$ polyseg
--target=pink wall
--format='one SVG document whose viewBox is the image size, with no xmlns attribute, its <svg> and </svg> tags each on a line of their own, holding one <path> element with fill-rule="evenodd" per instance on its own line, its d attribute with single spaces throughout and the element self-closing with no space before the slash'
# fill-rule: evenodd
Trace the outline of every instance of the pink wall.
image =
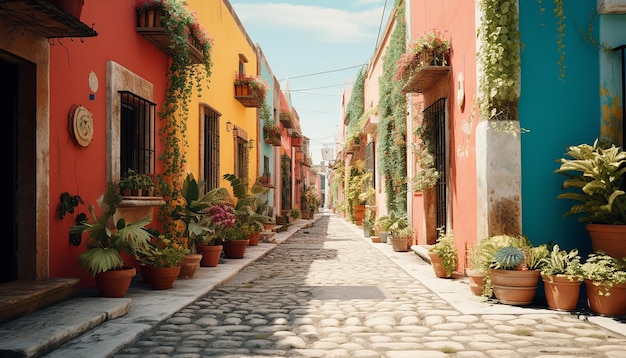
<svg viewBox="0 0 626 358">
<path fill-rule="evenodd" d="M 442 79 L 430 92 L 424 94 L 424 105 L 427 106 L 441 97 L 447 97 L 449 144 L 448 181 L 449 187 L 448 228 L 454 231 L 460 260 L 458 269 L 462 272 L 465 265 L 465 246 L 476 242 L 476 201 L 475 130 L 478 120 L 475 101 L 477 84 L 475 67 L 476 59 L 475 1 L 441 0 L 437 1 L 427 0 L 410 0 L 411 35 L 412 39 L 433 28 L 444 32 L 446 38 L 451 40 L 451 71 L 447 78 Z M 423 218 L 416 217 L 424 212 L 423 207 L 415 208 L 422 203 L 421 197 L 414 197 L 413 223 L 420 229 L 423 225 Z M 465 100 L 460 107 L 457 103 L 459 83 L 458 75 L 463 75 Z"/>
<path fill-rule="evenodd" d="M 52 39 L 50 50 L 50 133 L 50 154 L 50 273 L 50 277 L 81 277 L 82 286 L 91 285 L 91 278 L 86 272 L 79 269 L 77 255 L 85 249 L 84 242 L 78 248 L 69 244 L 69 230 L 78 211 L 88 213 L 88 205 L 97 206 L 96 200 L 103 193 L 106 183 L 106 160 L 105 153 L 107 132 L 106 125 L 106 64 L 110 59 L 152 83 L 154 95 L 153 101 L 158 104 L 163 102 L 165 87 L 165 76 L 168 66 L 168 56 L 136 32 L 135 1 L 86 1 L 81 18 L 85 24 L 93 25 L 99 36 L 85 39 Z M 74 144 L 68 131 L 68 112 L 73 104 L 83 105 L 92 112 L 94 124 L 94 139 L 88 147 L 82 148 Z M 86 203 L 79 206 L 74 214 L 69 214 L 62 220 L 57 219 L 56 210 L 61 192 L 68 192 L 72 195 L 80 195 Z M 89 79 L 92 71 L 99 82 L 97 91 L 91 92 Z M 94 94 L 94 99 L 90 100 L 89 95 Z M 157 153 L 160 146 L 157 139 Z"/>
</svg>

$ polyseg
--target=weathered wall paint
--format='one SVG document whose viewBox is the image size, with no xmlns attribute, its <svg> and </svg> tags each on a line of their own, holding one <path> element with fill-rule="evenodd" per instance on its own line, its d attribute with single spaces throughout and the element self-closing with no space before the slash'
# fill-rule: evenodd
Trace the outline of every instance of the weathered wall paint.
<svg viewBox="0 0 626 358">
<path fill-rule="evenodd" d="M 555 161 L 562 156 L 568 146 L 593 142 L 600 134 L 600 105 L 599 100 L 600 86 L 598 49 L 585 41 L 578 32 L 577 25 L 584 29 L 593 21 L 594 35 L 597 39 L 597 16 L 590 19 L 590 14 L 595 14 L 596 0 L 566 1 L 567 14 L 564 38 L 565 64 L 565 78 L 559 80 L 556 20 L 552 12 L 552 4 L 544 1 L 545 13 L 540 14 L 536 1 L 520 1 L 520 30 L 524 46 L 521 55 L 521 94 L 519 104 L 520 126 L 529 132 L 521 134 L 522 146 L 522 232 L 535 244 L 551 241 L 558 243 L 564 249 L 578 248 L 583 256 L 590 251 L 591 245 L 583 225 L 573 217 L 561 217 L 574 202 L 555 198 L 561 191 L 563 177 L 552 173 L 559 166 Z"/>
</svg>

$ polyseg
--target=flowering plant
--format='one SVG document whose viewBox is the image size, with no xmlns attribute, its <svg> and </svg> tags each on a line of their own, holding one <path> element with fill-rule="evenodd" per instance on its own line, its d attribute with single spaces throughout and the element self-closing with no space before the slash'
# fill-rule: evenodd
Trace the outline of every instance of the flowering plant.
<svg viewBox="0 0 626 358">
<path fill-rule="evenodd" d="M 450 41 L 444 39 L 444 34 L 436 29 L 432 29 L 427 31 L 424 35 L 415 39 L 401 56 L 397 63 L 397 71 L 394 80 L 398 80 L 402 78 L 406 75 L 410 75 L 411 66 L 426 66 L 431 65 L 446 66 L 448 61 L 448 57 L 450 49 Z"/>
<path fill-rule="evenodd" d="M 250 89 L 253 93 L 257 95 L 260 102 L 265 102 L 266 93 L 269 89 L 269 84 L 258 75 L 247 75 L 239 73 L 235 73 L 235 85 L 248 85 Z"/>
<path fill-rule="evenodd" d="M 158 9 L 156 8 L 164 9 L 165 7 L 166 0 L 136 0 L 136 9 L 140 11 L 145 11 L 149 9 Z"/>
<path fill-rule="evenodd" d="M 168 238 L 163 234 L 158 234 L 149 244 L 135 251 L 135 257 L 139 262 L 156 267 L 173 267 L 180 266 L 185 256 L 190 253 L 190 250 L 186 248 L 183 244 L 175 240 Z"/>
</svg>

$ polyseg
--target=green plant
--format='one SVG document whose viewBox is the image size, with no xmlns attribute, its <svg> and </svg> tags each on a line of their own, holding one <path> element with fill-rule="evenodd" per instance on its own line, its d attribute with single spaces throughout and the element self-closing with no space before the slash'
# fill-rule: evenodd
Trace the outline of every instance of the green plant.
<svg viewBox="0 0 626 358">
<path fill-rule="evenodd" d="M 181 183 L 185 176 L 186 150 L 187 143 L 186 134 L 187 130 L 188 108 L 191 96 L 195 90 L 200 97 L 203 88 L 208 84 L 211 76 L 212 61 L 211 56 L 213 40 L 199 24 L 183 0 L 162 0 L 164 14 L 163 24 L 171 44 L 172 54 L 167 73 L 166 92 L 159 114 L 162 124 L 158 132 L 162 147 L 159 157 L 163 167 L 163 173 L 159 175 L 157 184 L 160 195 L 171 199 L 159 209 L 159 220 L 163 222 L 169 222 L 169 216 L 175 206 L 180 194 Z M 190 55 L 190 35 L 195 38 L 197 45 L 202 53 L 202 62 L 199 66 L 195 64 Z M 174 228 L 165 228 L 172 233 Z"/>
<path fill-rule="evenodd" d="M 599 294 L 603 295 L 610 296 L 610 290 L 613 285 L 626 283 L 626 261 L 606 255 L 603 251 L 598 251 L 595 253 L 591 253 L 582 265 L 582 270 L 584 278 L 592 281 L 593 285 L 602 287 L 604 291 L 599 291 Z"/>
<path fill-rule="evenodd" d="M 411 238 L 414 236 L 414 232 L 412 228 L 409 226 L 407 226 L 391 232 L 393 237 L 402 238 Z"/>
<path fill-rule="evenodd" d="M 626 171 L 626 153 L 621 148 L 614 145 L 604 149 L 597 139 L 592 146 L 584 143 L 576 146 L 570 146 L 565 154 L 565 158 L 559 159 L 560 167 L 553 172 L 566 176 L 562 185 L 563 189 L 574 189 L 574 191 L 565 192 L 558 195 L 558 199 L 570 199 L 580 202 L 571 207 L 563 216 L 579 215 L 578 220 L 582 222 L 601 224 L 626 224 L 626 197 L 624 189 L 626 185 L 623 178 Z"/>
<path fill-rule="evenodd" d="M 215 244 L 221 229 L 225 226 L 231 225 L 234 220 L 234 213 L 232 209 L 234 203 L 228 191 L 224 188 L 216 188 L 206 193 L 201 196 L 202 186 L 197 182 L 192 174 L 188 174 L 183 182 L 180 191 L 182 202 L 175 205 L 170 213 L 169 218 L 175 222 L 182 222 L 184 226 L 182 234 L 178 229 L 178 225 L 168 225 L 173 230 L 164 232 L 167 237 L 172 238 L 176 241 L 185 241 L 185 237 L 193 243 L 200 242 L 210 244 Z"/>
<path fill-rule="evenodd" d="M 299 209 L 297 208 L 292 208 L 291 213 L 291 217 L 295 219 L 297 219 L 301 217 L 301 213 Z"/>
<path fill-rule="evenodd" d="M 405 18 L 406 2 L 397 0 L 394 6 L 397 21 L 390 36 L 389 44 L 382 59 L 382 74 L 379 79 L 378 86 L 379 99 L 378 104 L 378 112 L 379 122 L 376 130 L 377 140 L 376 145 L 377 165 L 382 176 L 384 185 L 382 189 L 386 196 L 386 206 L 387 212 L 393 211 L 407 213 L 407 158 L 406 143 L 395 144 L 395 136 L 406 137 L 407 133 L 406 123 L 407 97 L 402 89 L 405 84 L 403 80 L 394 81 L 397 63 L 400 58 L 401 54 L 405 52 L 407 31 Z"/>
<path fill-rule="evenodd" d="M 546 245 L 539 245 L 528 248 L 524 251 L 525 258 L 524 265 L 526 269 L 533 270 L 538 270 L 542 269 L 545 263 L 544 259 L 549 258 L 550 253 Z"/>
<path fill-rule="evenodd" d="M 124 219 L 119 219 L 112 228 L 107 225 L 115 212 L 115 202 L 104 202 L 103 207 L 103 214 L 97 217 L 93 206 L 88 207 L 92 218 L 91 223 L 86 220 L 79 224 L 71 227 L 70 233 L 80 235 L 87 232 L 88 238 L 86 244 L 87 250 L 79 254 L 79 260 L 82 268 L 84 268 L 94 276 L 99 273 L 122 268 L 124 263 L 120 253 L 124 252 L 132 254 L 141 250 L 149 244 L 151 235 L 144 227 L 152 221 L 150 215 L 133 223 L 126 223 Z M 109 183 L 106 191 L 116 191 L 116 185 Z M 106 198 L 114 195 L 105 195 Z"/>
<path fill-rule="evenodd" d="M 414 39 L 405 52 L 400 57 L 397 63 L 396 76 L 395 74 L 394 81 L 411 75 L 418 71 L 421 66 L 437 65 L 442 66 L 447 65 L 450 48 L 450 41 L 445 39 L 443 33 L 435 29 L 430 29 L 421 36 Z"/>
<path fill-rule="evenodd" d="M 543 259 L 543 266 L 541 270 L 541 274 L 547 276 L 551 281 L 554 275 L 566 275 L 570 281 L 579 280 L 583 280 L 583 275 L 580 258 L 577 248 L 569 251 L 561 250 L 560 249 L 559 245 L 554 245 L 551 250 L 549 256 Z"/>
<path fill-rule="evenodd" d="M 442 227 L 437 229 L 438 233 L 437 243 L 429 248 L 430 252 L 438 255 L 441 259 L 441 263 L 446 272 L 447 276 L 449 276 L 456 270 L 458 263 L 458 255 L 455 242 L 454 234 L 452 230 L 446 232 L 444 227 Z"/>
<path fill-rule="evenodd" d="M 222 230 L 221 238 L 225 241 L 241 240 L 245 240 L 249 238 L 249 237 L 254 231 L 253 227 L 249 224 L 244 222 L 239 221 L 235 221 L 233 225 Z"/>
<path fill-rule="evenodd" d="M 154 239 L 148 245 L 144 246 L 139 250 L 134 252 L 134 256 L 139 262 L 156 267 L 175 267 L 180 266 L 186 255 L 190 254 L 190 250 L 184 246 L 181 242 L 168 238 L 164 234 L 154 233 Z"/>
<path fill-rule="evenodd" d="M 377 219 L 385 232 L 389 232 L 393 234 L 393 233 L 405 228 L 408 226 L 408 219 L 406 215 L 401 215 L 396 213 L 392 211 L 387 215 L 383 215 Z"/>
<path fill-rule="evenodd" d="M 60 197 L 60 201 L 57 207 L 57 217 L 61 220 L 65 217 L 66 213 L 74 213 L 74 208 L 80 204 L 84 203 L 81 197 L 77 195 L 72 196 L 67 192 L 63 192 Z"/>
<path fill-rule="evenodd" d="M 233 194 L 236 199 L 235 207 L 236 222 L 249 224 L 256 230 L 263 231 L 263 224 L 270 222 L 270 217 L 267 212 L 269 197 L 269 188 L 266 188 L 256 183 L 249 188 L 246 184 L 244 179 L 236 177 L 234 174 L 226 174 L 222 177 L 231 184 Z"/>
<path fill-rule="evenodd" d="M 365 229 L 371 229 L 375 228 L 375 223 L 374 214 L 372 210 L 366 209 L 364 218 L 362 222 L 362 227 Z"/>
<path fill-rule="evenodd" d="M 259 102 L 264 103 L 266 98 L 267 91 L 269 90 L 269 86 L 266 81 L 262 79 L 260 75 L 248 75 L 240 73 L 236 73 L 235 78 L 234 85 L 248 85 L 251 92 L 258 98 Z"/>
<path fill-rule="evenodd" d="M 518 120 L 518 102 L 520 86 L 520 68 L 521 60 L 520 56 L 521 40 L 519 29 L 519 13 L 517 0 L 480 0 L 479 5 L 481 16 L 478 31 L 480 47 L 477 53 L 479 63 L 484 75 L 480 76 L 478 100 L 482 118 L 489 120 Z"/>
<path fill-rule="evenodd" d="M 513 270 L 517 270 L 521 266 L 524 261 L 524 254 L 519 248 L 511 246 L 507 246 L 509 247 L 504 247 L 495 252 L 493 256 L 493 261 L 491 267 L 494 269 Z"/>
<path fill-rule="evenodd" d="M 302 210 L 308 210 L 312 215 L 317 211 L 321 204 L 321 200 L 314 186 L 308 186 L 304 185 L 301 190 L 301 206 Z"/>
</svg>

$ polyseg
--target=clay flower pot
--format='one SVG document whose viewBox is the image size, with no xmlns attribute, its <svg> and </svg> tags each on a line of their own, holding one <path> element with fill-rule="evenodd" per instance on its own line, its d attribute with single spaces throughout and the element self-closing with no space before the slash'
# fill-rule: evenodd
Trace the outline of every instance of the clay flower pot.
<svg viewBox="0 0 626 358">
<path fill-rule="evenodd" d="M 174 267 L 152 267 L 152 276 L 151 280 L 153 289 L 159 290 L 172 288 L 174 282 L 178 276 L 181 270 L 181 266 Z"/>
<path fill-rule="evenodd" d="M 192 278 L 200 266 L 200 262 L 203 256 L 202 254 L 190 254 L 186 256 L 181 264 L 181 268 L 178 278 Z"/>
<path fill-rule="evenodd" d="M 225 257 L 231 259 L 241 259 L 244 257 L 246 249 L 248 245 L 250 240 L 246 239 L 247 240 L 228 240 L 224 242 L 223 247 Z"/>
<path fill-rule="evenodd" d="M 103 272 L 96 274 L 95 278 L 96 282 L 96 285 L 101 296 L 112 298 L 120 298 L 125 296 L 133 278 L 136 273 L 136 269 L 133 267 L 125 267 L 122 269 L 116 269 Z"/>
<path fill-rule="evenodd" d="M 576 308 L 578 301 L 580 289 L 582 282 L 577 279 L 570 281 L 568 277 L 564 275 L 554 275 L 550 277 L 543 275 L 542 276 L 547 303 L 549 308 L 556 310 L 567 311 L 571 311 Z"/>
<path fill-rule="evenodd" d="M 199 264 L 203 267 L 216 267 L 219 263 L 223 247 L 222 245 L 216 245 L 196 244 L 196 248 L 197 252 L 202 254 L 202 258 Z"/>
</svg>

